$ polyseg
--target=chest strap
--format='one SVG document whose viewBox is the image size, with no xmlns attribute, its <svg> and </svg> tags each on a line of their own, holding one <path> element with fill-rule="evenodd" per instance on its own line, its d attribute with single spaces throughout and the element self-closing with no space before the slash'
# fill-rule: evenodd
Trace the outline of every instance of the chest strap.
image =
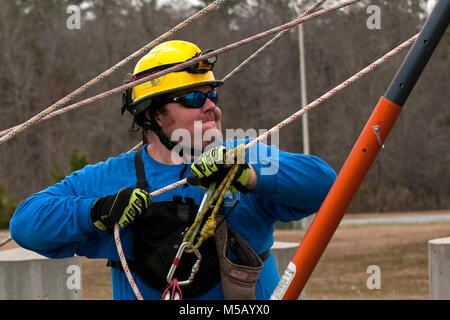
<svg viewBox="0 0 450 320">
<path fill-rule="evenodd" d="M 106 266 L 109 267 L 118 269 L 121 271 L 123 271 L 123 269 L 122 265 L 120 261 L 116 261 L 108 260 Z M 267 250 L 261 254 L 258 255 L 263 262 L 267 260 L 269 258 L 271 251 L 269 248 L 268 250 Z M 134 265 L 135 261 L 133 260 L 127 260 L 127 263 L 129 268 L 131 272 L 134 272 Z"/>
<path fill-rule="evenodd" d="M 137 152 L 134 158 L 135 162 L 135 167 L 137 179 L 136 187 L 141 189 L 148 190 L 148 184 L 145 178 L 145 171 L 144 164 L 142 160 L 142 148 L 137 151 Z"/>
<path fill-rule="evenodd" d="M 143 189 L 148 190 L 148 183 L 145 177 L 145 171 L 144 164 L 142 160 L 142 148 L 137 151 L 137 152 L 134 158 L 135 162 L 135 166 L 137 179 L 136 187 Z M 123 270 L 120 261 L 114 261 L 108 260 L 107 266 L 109 266 Z M 270 254 L 270 248 L 264 252 L 262 254 L 258 255 L 263 262 L 269 258 Z M 130 269 L 132 272 L 134 262 L 132 260 L 128 261 Z"/>
<path fill-rule="evenodd" d="M 130 271 L 136 273 L 144 283 L 158 290 L 163 290 L 166 285 L 166 276 L 172 263 L 171 257 L 175 256 L 176 252 L 174 244 L 180 244 L 182 232 L 194 217 L 198 208 L 186 203 L 177 205 L 176 201 L 157 209 L 159 203 L 152 203 L 151 208 L 136 219 L 135 223 L 131 225 L 133 233 L 133 242 L 134 260 L 127 260 Z M 183 295 L 195 297 L 204 293 L 220 282 L 224 272 L 237 270 L 239 275 L 245 273 L 247 269 L 257 269 L 257 275 L 262 267 L 262 262 L 268 259 L 270 255 L 270 248 L 258 256 L 239 235 L 234 235 L 234 231 L 224 222 L 221 229 L 225 230 L 225 236 L 220 243 L 211 239 L 206 241 L 200 249 L 202 256 L 209 258 L 202 262 L 196 276 L 195 283 L 183 287 Z M 137 180 L 136 187 L 147 190 L 149 189 L 142 157 L 142 148 L 135 153 L 135 167 Z M 183 279 L 191 273 L 193 256 L 186 256 L 177 268 L 178 275 Z M 227 285 L 228 273 L 222 281 L 226 288 L 231 288 L 231 298 L 243 296 L 234 294 L 241 287 L 249 287 L 246 281 L 237 286 Z M 123 271 L 120 261 L 113 261 L 109 260 L 107 266 Z M 235 254 L 236 262 L 228 260 L 228 249 Z M 218 253 L 217 245 L 225 256 L 221 263 Z M 153 230 L 151 237 L 147 231 Z M 235 282 L 243 279 L 230 279 Z M 253 283 L 258 279 L 255 275 Z M 222 270 L 224 265 L 227 270 Z"/>
</svg>

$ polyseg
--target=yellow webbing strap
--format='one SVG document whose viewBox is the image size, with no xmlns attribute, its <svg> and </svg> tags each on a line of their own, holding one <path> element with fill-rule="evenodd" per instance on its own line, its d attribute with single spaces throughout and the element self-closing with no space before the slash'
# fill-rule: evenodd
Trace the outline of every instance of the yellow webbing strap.
<svg viewBox="0 0 450 320">
<path fill-rule="evenodd" d="M 215 230 L 216 226 L 215 221 L 215 216 L 223 201 L 223 199 L 237 172 L 239 168 L 239 164 L 235 163 L 227 174 L 226 176 L 209 200 L 201 212 L 196 218 L 194 222 L 189 229 L 184 237 L 183 242 L 189 242 L 189 246 L 185 250 L 185 252 L 193 252 L 198 249 L 203 242 L 210 237 L 214 235 Z M 193 243 L 195 237 L 194 230 L 201 222 L 204 216 L 209 209 L 215 202 L 213 211 L 204 225 L 200 233 L 199 239 L 195 245 Z M 234 150 L 236 155 L 236 148 Z"/>
</svg>

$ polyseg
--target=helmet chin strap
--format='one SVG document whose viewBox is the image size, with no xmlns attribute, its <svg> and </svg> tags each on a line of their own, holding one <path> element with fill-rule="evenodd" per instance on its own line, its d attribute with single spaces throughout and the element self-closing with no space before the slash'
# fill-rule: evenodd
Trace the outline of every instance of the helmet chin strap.
<svg viewBox="0 0 450 320">
<path fill-rule="evenodd" d="M 168 150 L 172 150 L 176 145 L 176 143 L 172 142 L 167 135 L 163 132 L 161 128 L 156 122 L 157 121 L 145 121 L 144 124 L 143 129 L 150 130 L 152 130 L 158 137 L 160 141 Z M 145 137 L 145 135 L 143 132 L 143 144 L 148 143 L 148 141 Z"/>
<path fill-rule="evenodd" d="M 150 130 L 152 130 L 156 134 L 160 141 L 168 150 L 172 150 L 177 144 L 169 139 L 169 137 L 164 133 L 159 125 L 154 121 L 145 121 L 144 124 L 143 129 Z M 194 156 L 198 150 L 194 148 L 190 148 L 190 156 Z M 185 154 L 184 153 L 184 148 L 181 148 L 179 152 L 180 158 L 184 158 Z M 143 144 L 145 144 L 149 142 L 144 133 L 143 131 Z M 203 148 L 202 146 L 201 153 L 203 153 Z"/>
</svg>

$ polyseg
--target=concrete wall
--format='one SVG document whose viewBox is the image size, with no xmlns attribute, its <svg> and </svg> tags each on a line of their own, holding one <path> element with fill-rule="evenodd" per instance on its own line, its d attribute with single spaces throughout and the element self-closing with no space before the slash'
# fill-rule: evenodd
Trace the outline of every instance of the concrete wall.
<svg viewBox="0 0 450 320">
<path fill-rule="evenodd" d="M 63 259 L 50 259 L 28 250 L 21 248 L 0 251 L 0 300 L 39 300 L 46 299 L 57 300 L 62 299 L 67 300 L 78 299 L 82 299 L 81 276 L 81 261 L 80 257 L 75 257 Z M 277 263 L 279 275 L 282 275 L 295 252 L 299 244 L 291 242 L 275 242 L 271 249 L 274 254 Z M 305 295 L 303 291 L 298 299 L 305 299 Z"/>
<path fill-rule="evenodd" d="M 429 274 L 429 285 L 430 299 L 435 300 L 450 300 L 450 237 L 445 238 L 440 238 L 428 241 Z"/>
<path fill-rule="evenodd" d="M 49 259 L 33 252 L 22 248 L 0 251 L 0 300 L 42 300 L 46 299 L 55 300 L 63 300 L 82 299 L 81 276 L 81 260 L 78 256 L 64 259 Z"/>
</svg>

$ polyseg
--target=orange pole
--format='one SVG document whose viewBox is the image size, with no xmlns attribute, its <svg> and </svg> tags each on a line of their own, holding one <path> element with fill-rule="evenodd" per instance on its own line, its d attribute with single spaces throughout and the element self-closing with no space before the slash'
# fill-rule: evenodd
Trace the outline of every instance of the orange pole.
<svg viewBox="0 0 450 320">
<path fill-rule="evenodd" d="M 336 180 L 280 280 L 270 299 L 296 300 L 304 287 L 337 228 L 360 185 L 365 177 L 400 113 L 409 95 L 450 23 L 450 0 L 439 0 L 430 16 L 427 20 L 414 44 L 383 97 L 379 101 L 341 170 Z"/>
<path fill-rule="evenodd" d="M 299 246 L 273 294 L 271 299 L 296 300 L 300 294 L 338 226 L 353 198 L 395 123 L 401 111 L 402 107 L 382 97 L 379 101 L 341 170 L 335 182 L 329 192 L 325 200 Z M 302 270 L 297 270 L 298 266 Z"/>
</svg>

